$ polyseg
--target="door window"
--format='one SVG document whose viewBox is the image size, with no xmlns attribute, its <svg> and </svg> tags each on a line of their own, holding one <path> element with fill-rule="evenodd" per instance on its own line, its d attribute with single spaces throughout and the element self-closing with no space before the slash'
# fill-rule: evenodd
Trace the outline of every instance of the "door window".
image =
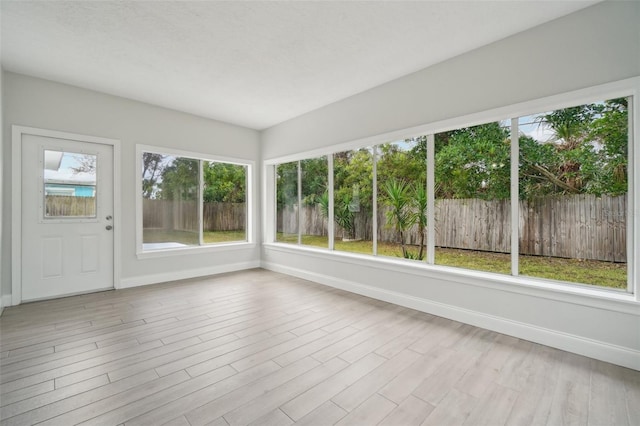
<svg viewBox="0 0 640 426">
<path fill-rule="evenodd" d="M 97 155 L 91 154 L 50 150 L 45 149 L 43 157 L 43 192 L 44 204 L 43 213 L 44 219 L 77 218 L 96 218 L 97 207 L 96 196 L 96 179 Z"/>
</svg>

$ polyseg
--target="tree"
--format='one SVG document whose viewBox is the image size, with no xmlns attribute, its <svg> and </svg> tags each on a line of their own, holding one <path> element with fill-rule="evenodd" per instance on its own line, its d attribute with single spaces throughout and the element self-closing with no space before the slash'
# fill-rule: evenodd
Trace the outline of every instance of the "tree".
<svg viewBox="0 0 640 426">
<path fill-rule="evenodd" d="M 334 208 L 334 218 L 336 223 L 344 230 L 343 239 L 356 239 L 355 217 L 355 213 L 352 207 L 353 203 L 353 198 L 348 192 L 344 192 L 336 201 Z"/>
<path fill-rule="evenodd" d="M 427 217 L 426 213 L 427 205 L 427 195 L 425 186 L 419 182 L 415 182 L 410 184 L 401 180 L 393 179 L 385 181 L 384 190 L 386 194 L 384 203 L 390 209 L 386 212 L 387 226 L 394 227 L 399 236 L 401 245 L 402 253 L 404 258 L 416 258 L 421 261 L 424 257 L 424 244 L 425 230 L 427 226 Z M 420 236 L 419 250 L 416 256 L 407 249 L 405 242 L 405 233 L 411 229 L 415 225 L 417 225 Z"/>
<path fill-rule="evenodd" d="M 278 165 L 276 171 L 276 197 L 278 209 L 296 204 L 297 204 L 298 192 L 298 161 L 294 162 L 284 163 Z"/>
<path fill-rule="evenodd" d="M 203 166 L 204 188 L 203 197 L 204 202 L 215 202 L 242 203 L 246 201 L 246 167 L 234 164 L 204 161 Z"/>
<path fill-rule="evenodd" d="M 620 195 L 628 192 L 628 101 L 625 97 L 606 101 L 596 107 L 598 115 L 593 121 L 590 127 L 590 138 L 601 148 L 598 152 L 597 177 L 598 185 L 594 187 L 595 192 L 604 193 L 611 195 Z"/>
<path fill-rule="evenodd" d="M 540 142 L 525 136 L 520 136 L 520 149 L 521 175 L 520 190 L 522 198 L 558 194 L 576 194 L 581 193 L 619 195 L 627 192 L 628 132 L 627 99 L 614 99 L 607 101 L 562 109 L 539 115 L 535 121 L 550 128 L 553 134 L 549 141 Z"/>
<path fill-rule="evenodd" d="M 334 210 L 336 223 L 347 230 L 351 239 L 356 239 L 356 212 L 359 217 L 370 217 L 372 210 L 373 176 L 373 157 L 371 148 L 362 148 L 362 149 L 338 153 L 334 155 L 334 197 L 335 203 Z"/>
<path fill-rule="evenodd" d="M 302 205 L 314 205 L 318 203 L 319 199 L 327 190 L 328 170 L 327 157 L 321 157 L 317 158 L 300 160 L 302 191 Z"/>
<path fill-rule="evenodd" d="M 70 168 L 74 174 L 85 173 L 91 174 L 95 174 L 96 168 L 96 162 L 97 158 L 96 155 L 88 154 L 74 154 L 73 157 L 77 165 Z"/>
<path fill-rule="evenodd" d="M 162 173 L 162 180 L 160 184 L 159 198 L 170 200 L 197 200 L 199 184 L 199 160 L 182 157 L 174 157 L 172 161 L 165 166 Z"/>
<path fill-rule="evenodd" d="M 157 183 L 164 170 L 163 160 L 164 156 L 161 154 L 152 153 L 148 152 L 144 152 L 142 156 L 143 165 L 142 176 L 142 180 L 143 198 L 154 198 L 158 190 Z"/>
<path fill-rule="evenodd" d="M 410 201 L 409 190 L 409 186 L 400 180 L 394 179 L 390 179 L 385 182 L 384 187 L 386 194 L 385 203 L 390 209 L 386 212 L 387 224 L 394 227 L 399 236 L 403 257 L 407 257 L 404 233 L 410 229 L 413 224 L 411 211 L 409 207 Z"/>
<path fill-rule="evenodd" d="M 509 198 L 510 192 L 510 147 L 509 130 L 501 126 L 496 122 L 457 130 L 448 134 L 446 138 L 441 139 L 435 155 L 435 175 L 438 185 L 436 197 L 441 198 L 463 198 L 504 199 Z"/>
</svg>

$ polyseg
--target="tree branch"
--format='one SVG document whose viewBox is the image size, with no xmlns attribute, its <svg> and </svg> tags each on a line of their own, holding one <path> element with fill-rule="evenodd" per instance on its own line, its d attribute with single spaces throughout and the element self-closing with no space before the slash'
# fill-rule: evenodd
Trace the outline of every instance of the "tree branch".
<svg viewBox="0 0 640 426">
<path fill-rule="evenodd" d="M 532 167 L 543 175 L 547 179 L 552 183 L 564 189 L 573 193 L 578 193 L 579 191 L 578 189 L 564 182 L 556 177 L 555 175 L 545 168 L 537 164 L 531 164 Z"/>
</svg>

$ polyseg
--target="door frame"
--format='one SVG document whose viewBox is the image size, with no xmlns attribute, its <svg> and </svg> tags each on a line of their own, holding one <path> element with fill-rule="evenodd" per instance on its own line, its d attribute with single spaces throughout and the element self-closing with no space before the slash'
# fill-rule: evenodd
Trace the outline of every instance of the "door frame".
<svg viewBox="0 0 640 426">
<path fill-rule="evenodd" d="M 71 140 L 80 142 L 107 145 L 111 146 L 113 151 L 113 224 L 114 228 L 113 237 L 113 289 L 120 289 L 121 259 L 121 213 L 120 144 L 119 140 L 45 129 L 16 125 L 12 125 L 12 216 L 11 220 L 12 226 L 11 272 L 12 280 L 12 305 L 19 305 L 22 301 L 22 183 L 22 143 L 23 135 L 31 135 Z"/>
</svg>

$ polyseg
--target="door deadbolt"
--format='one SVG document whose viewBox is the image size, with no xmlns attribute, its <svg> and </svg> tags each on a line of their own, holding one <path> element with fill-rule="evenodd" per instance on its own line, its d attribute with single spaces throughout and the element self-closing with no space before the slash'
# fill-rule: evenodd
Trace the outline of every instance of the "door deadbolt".
<svg viewBox="0 0 640 426">
<path fill-rule="evenodd" d="M 107 217 L 106 215 L 106 220 L 111 220 L 112 218 L 111 214 L 110 216 L 109 214 Z"/>
</svg>

